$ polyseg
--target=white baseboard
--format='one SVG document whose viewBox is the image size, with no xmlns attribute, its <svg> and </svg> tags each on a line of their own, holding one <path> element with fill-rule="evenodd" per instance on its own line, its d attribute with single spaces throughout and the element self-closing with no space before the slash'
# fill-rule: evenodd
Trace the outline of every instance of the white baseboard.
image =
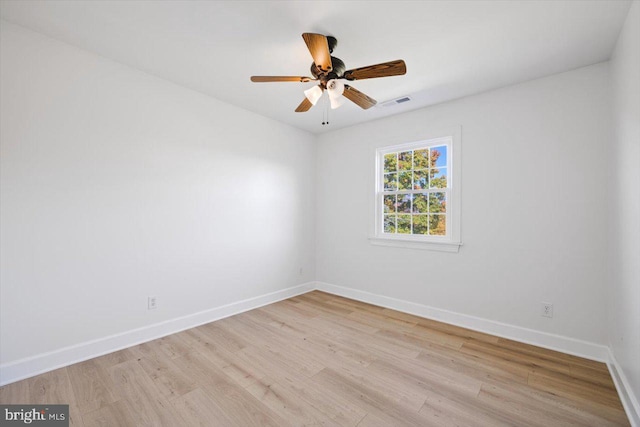
<svg viewBox="0 0 640 427">
<path fill-rule="evenodd" d="M 533 345 L 570 354 L 589 359 L 606 363 L 609 359 L 609 351 L 607 346 L 521 327 L 454 312 L 394 298 L 375 294 L 351 288 L 344 287 L 316 281 L 316 289 L 329 293 L 422 317 L 439 321 L 450 324 Z"/>
<path fill-rule="evenodd" d="M 300 285 L 207 310 L 118 334 L 105 337 L 0 365 L 0 386 L 14 382 L 56 369 L 146 342 L 253 309 L 311 291 L 316 287 L 314 281 Z"/>
<path fill-rule="evenodd" d="M 632 427 L 640 427 L 640 404 L 631 387 L 622 368 L 618 363 L 611 349 L 609 352 L 609 358 L 608 367 L 624 408 Z"/>
</svg>

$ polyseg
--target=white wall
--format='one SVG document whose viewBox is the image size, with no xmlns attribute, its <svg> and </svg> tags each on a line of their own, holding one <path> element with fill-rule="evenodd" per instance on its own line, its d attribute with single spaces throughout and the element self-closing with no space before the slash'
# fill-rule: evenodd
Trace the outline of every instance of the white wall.
<svg viewBox="0 0 640 427">
<path fill-rule="evenodd" d="M 318 146 L 317 277 L 319 281 L 508 324 L 601 344 L 605 343 L 605 300 L 607 224 L 612 220 L 606 197 L 612 185 L 607 174 L 610 158 L 610 92 L 607 63 L 592 66 L 321 135 Z M 464 245 L 457 254 L 410 249 L 374 246 L 367 241 L 372 210 L 374 147 L 418 140 L 428 131 L 462 125 L 462 238 Z M 551 319 L 540 316 L 541 301 L 554 303 L 555 316 Z"/>
<path fill-rule="evenodd" d="M 315 148 L 313 136 L 2 21 L 1 26 L 1 201 L 1 248 L 0 363 L 9 363 L 21 359 L 311 281 L 314 277 L 314 187 Z M 157 295 L 159 308 L 152 312 L 146 308 L 148 295 Z"/>
<path fill-rule="evenodd" d="M 640 3 L 636 1 L 632 5 L 620 36 L 612 59 L 613 107 L 613 122 L 614 136 L 612 170 L 612 186 L 616 191 L 612 203 L 611 214 L 612 236 L 610 256 L 611 266 L 611 274 L 606 283 L 610 300 L 609 339 L 613 354 L 622 369 L 635 396 L 637 422 L 640 424 L 640 406 L 637 406 L 640 395 Z"/>
</svg>

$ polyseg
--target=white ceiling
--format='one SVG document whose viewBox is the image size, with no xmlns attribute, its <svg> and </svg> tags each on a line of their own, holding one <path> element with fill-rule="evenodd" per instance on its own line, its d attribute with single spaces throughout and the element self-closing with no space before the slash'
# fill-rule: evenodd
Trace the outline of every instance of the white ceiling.
<svg viewBox="0 0 640 427">
<path fill-rule="evenodd" d="M 604 61 L 609 58 L 630 5 L 630 0 L 540 1 L 318 1 L 311 2 L 239 1 L 3 1 L 0 5 L 0 15 L 7 20 L 254 112 L 314 133 L 320 133 L 492 89 Z M 414 99 L 410 102 L 392 107 L 375 107 L 365 111 L 349 102 L 330 113 L 330 126 L 321 126 L 324 110 L 320 104 L 306 113 L 294 113 L 303 98 L 303 91 L 314 83 L 250 83 L 250 75 L 308 75 L 312 60 L 301 37 L 302 32 L 315 32 L 335 36 L 339 43 L 333 54 L 343 60 L 348 69 L 404 58 L 408 70 L 406 75 L 353 82 L 353 86 L 381 102 L 408 95 Z"/>
</svg>

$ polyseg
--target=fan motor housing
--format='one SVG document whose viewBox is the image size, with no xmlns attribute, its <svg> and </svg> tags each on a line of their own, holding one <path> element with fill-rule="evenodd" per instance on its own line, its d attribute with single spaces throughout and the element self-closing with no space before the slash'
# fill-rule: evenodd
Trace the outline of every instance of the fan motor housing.
<svg viewBox="0 0 640 427">
<path fill-rule="evenodd" d="M 342 76 L 346 69 L 344 62 L 340 59 L 336 57 L 331 56 L 332 66 L 332 70 L 328 72 L 324 72 L 319 69 L 314 63 L 311 64 L 310 71 L 314 78 L 319 79 L 321 82 L 326 83 L 326 81 L 337 78 L 342 77 Z"/>
</svg>

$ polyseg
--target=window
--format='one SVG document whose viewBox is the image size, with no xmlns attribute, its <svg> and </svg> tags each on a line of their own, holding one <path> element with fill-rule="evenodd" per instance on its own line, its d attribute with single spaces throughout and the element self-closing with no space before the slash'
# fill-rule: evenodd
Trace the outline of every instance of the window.
<svg viewBox="0 0 640 427">
<path fill-rule="evenodd" d="M 371 243 L 392 246 L 412 247 L 450 251 L 457 251 L 460 245 L 459 228 L 459 161 L 459 132 L 450 135 L 437 137 L 422 141 L 380 148 L 376 152 L 376 181 L 375 232 Z"/>
</svg>

